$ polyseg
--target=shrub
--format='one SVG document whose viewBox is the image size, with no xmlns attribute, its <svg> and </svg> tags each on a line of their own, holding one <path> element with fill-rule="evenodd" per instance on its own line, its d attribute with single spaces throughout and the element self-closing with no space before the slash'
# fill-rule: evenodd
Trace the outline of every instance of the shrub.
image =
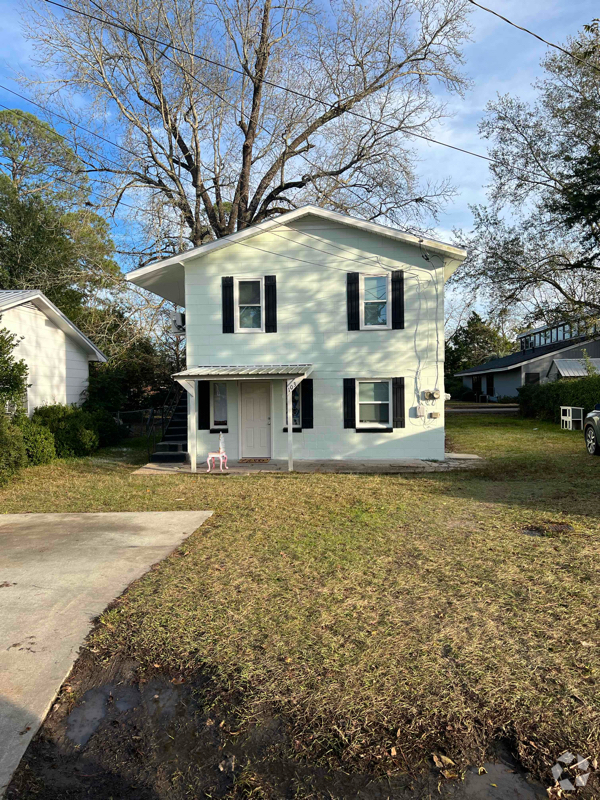
<svg viewBox="0 0 600 800">
<path fill-rule="evenodd" d="M 26 452 L 28 465 L 32 466 L 50 463 L 56 458 L 55 437 L 48 427 L 31 420 L 24 414 L 20 414 L 14 420 L 15 424 L 19 427 L 22 433 Z"/>
<path fill-rule="evenodd" d="M 523 416 L 532 417 L 560 423 L 560 406 L 575 406 L 584 408 L 584 413 L 591 411 L 600 400 L 600 376 L 595 375 L 575 380 L 559 380 L 549 383 L 524 386 L 518 389 L 520 409 Z"/>
<path fill-rule="evenodd" d="M 5 483 L 22 468 L 26 466 L 27 460 L 26 452 L 22 432 L 17 426 L 12 424 L 6 415 L 0 413 L 0 485 Z"/>
<path fill-rule="evenodd" d="M 93 420 L 90 414 L 75 406 L 55 404 L 37 408 L 32 418 L 33 422 L 48 427 L 54 436 L 56 453 L 58 457 L 81 456 L 89 455 L 99 447 L 99 437 Z"/>
</svg>

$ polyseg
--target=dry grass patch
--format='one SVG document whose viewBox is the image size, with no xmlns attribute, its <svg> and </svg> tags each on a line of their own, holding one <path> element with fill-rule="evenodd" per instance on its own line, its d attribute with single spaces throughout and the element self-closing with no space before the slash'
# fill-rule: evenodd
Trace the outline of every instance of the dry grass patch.
<svg viewBox="0 0 600 800">
<path fill-rule="evenodd" d="M 101 655 L 130 654 L 142 663 L 189 674 L 206 669 L 242 693 L 246 720 L 272 709 L 289 719 L 300 754 L 354 767 L 391 769 L 417 765 L 435 750 L 462 762 L 480 759 L 493 738 L 506 737 L 515 743 L 524 762 L 542 774 L 565 748 L 594 756 L 600 751 L 598 599 L 599 595 L 597 478 L 600 460 L 586 456 L 581 435 L 563 434 L 554 427 L 511 418 L 452 417 L 449 421 L 450 435 L 461 452 L 478 452 L 490 461 L 482 470 L 411 476 L 297 475 L 231 476 L 224 480 L 206 480 L 201 476 L 131 476 L 127 463 L 86 460 L 30 470 L 0 494 L 4 510 L 59 511 L 214 509 L 214 516 L 172 557 L 135 584 L 104 616 L 90 643 Z M 523 527 L 565 524 L 550 536 L 526 537 Z"/>
</svg>

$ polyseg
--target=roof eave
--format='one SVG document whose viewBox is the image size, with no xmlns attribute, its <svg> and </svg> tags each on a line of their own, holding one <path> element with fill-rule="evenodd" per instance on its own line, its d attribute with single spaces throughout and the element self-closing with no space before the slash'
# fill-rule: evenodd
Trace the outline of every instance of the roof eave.
<svg viewBox="0 0 600 800">
<path fill-rule="evenodd" d="M 20 298 L 16 298 L 5 304 L 0 304 L 0 313 L 27 303 L 31 303 L 54 322 L 64 333 L 77 340 L 79 344 L 88 354 L 88 360 L 106 363 L 107 358 L 69 318 L 62 312 L 40 291 L 32 290 Z"/>
<path fill-rule="evenodd" d="M 127 280 L 137 285 L 144 286 L 143 280 L 149 276 L 166 270 L 175 265 L 182 266 L 191 259 L 204 257 L 216 251 L 261 234 L 275 227 L 281 226 L 310 215 L 315 216 L 409 244 L 422 247 L 438 255 L 442 256 L 450 262 L 444 265 L 445 279 L 449 277 L 468 255 L 466 250 L 431 239 L 414 236 L 387 226 L 358 219 L 313 206 L 305 206 L 300 208 L 234 233 L 215 241 L 199 246 L 181 254 L 132 271 L 126 275 Z"/>
</svg>

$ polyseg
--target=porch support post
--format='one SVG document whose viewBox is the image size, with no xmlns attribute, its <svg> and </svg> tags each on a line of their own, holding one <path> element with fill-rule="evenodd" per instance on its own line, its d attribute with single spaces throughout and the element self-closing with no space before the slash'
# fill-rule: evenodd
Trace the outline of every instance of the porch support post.
<svg viewBox="0 0 600 800">
<path fill-rule="evenodd" d="M 292 404 L 293 381 L 286 381 L 287 424 L 288 459 L 288 470 L 289 472 L 293 471 L 293 427 Z"/>
<path fill-rule="evenodd" d="M 197 380 L 191 380 L 177 379 L 180 384 L 187 392 L 188 404 L 188 412 L 187 416 L 188 428 L 188 451 L 190 459 L 191 472 L 194 473 L 197 471 L 197 424 L 196 393 Z"/>
</svg>

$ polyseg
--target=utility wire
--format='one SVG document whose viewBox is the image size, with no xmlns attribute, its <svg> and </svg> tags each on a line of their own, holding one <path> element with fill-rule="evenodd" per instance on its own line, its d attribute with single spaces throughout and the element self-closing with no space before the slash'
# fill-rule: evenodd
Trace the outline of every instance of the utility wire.
<svg viewBox="0 0 600 800">
<path fill-rule="evenodd" d="M 166 47 L 218 67 L 235 73 L 243 77 L 247 77 L 246 73 L 239 69 L 206 57 L 140 32 L 120 22 L 115 22 L 82 11 L 61 3 L 56 0 L 45 0 L 45 2 L 89 19 L 118 28 L 134 36 L 149 40 L 162 47 Z M 382 121 L 375 120 L 367 115 L 350 109 L 345 110 L 338 104 L 329 102 L 292 88 L 280 85 L 265 78 L 264 83 L 270 86 L 334 110 L 351 115 L 376 125 L 381 125 L 395 132 L 401 132 L 398 127 Z M 505 164 L 498 159 L 453 145 L 413 131 L 403 131 L 406 135 L 415 137 L 492 163 Z M 95 5 L 107 15 L 104 8 L 96 2 Z M 176 65 L 182 69 L 181 65 Z"/>
<path fill-rule="evenodd" d="M 590 67 L 600 73 L 600 68 L 586 59 L 581 58 L 570 51 L 555 43 L 548 41 L 538 34 L 512 21 L 494 10 L 487 7 L 473 0 L 467 0 L 473 5 L 484 11 L 493 15 L 515 28 L 524 32 L 537 39 L 548 46 L 553 48 L 565 54 L 578 62 Z"/>
<path fill-rule="evenodd" d="M 104 137 L 96 132 L 92 131 L 81 125 L 72 121 L 68 118 L 55 111 L 51 111 L 46 107 L 35 101 L 1 84 L 0 89 L 6 91 L 40 109 L 55 116 L 73 126 L 82 130 L 123 151 L 139 159 L 139 155 L 115 142 Z M 62 138 L 67 138 L 63 136 Z"/>
<path fill-rule="evenodd" d="M 81 15 L 110 25 L 118 28 L 124 30 L 134 36 L 139 36 L 164 46 L 170 46 L 174 50 L 179 50 L 193 57 L 195 56 L 189 51 L 162 43 L 158 40 L 143 34 L 123 25 L 119 22 L 111 22 L 60 4 L 55 2 L 53 4 L 65 9 Z M 249 114 L 236 106 L 225 98 L 218 92 L 206 84 L 182 65 L 176 62 L 165 53 L 163 53 L 163 57 L 208 91 L 210 92 L 235 111 L 249 120 L 250 118 Z M 350 186 L 344 186 L 343 188 L 358 198 L 360 202 L 366 205 L 372 210 L 380 215 L 380 211 L 376 208 L 365 198 L 360 195 Z M 310 166 L 314 169 L 322 171 L 320 167 L 315 164 L 303 153 L 300 152 L 292 155 L 298 155 Z M 256 125 L 272 137 L 275 137 L 275 133 L 259 121 Z M 56 113 L 48 109 L 38 103 L 33 104 L 51 114 Z M 397 226 L 406 232 L 411 233 L 408 229 L 398 223 Z M 219 65 L 218 62 L 213 62 L 200 56 L 196 57 L 214 64 Z M 14 92 L 12 93 L 27 101 L 29 99 Z M 223 66 L 223 68 L 230 69 L 243 75 L 240 71 Z M 96 6 L 106 13 L 104 9 L 92 0 Z M 128 151 L 138 158 L 140 158 L 132 151 Z M 94 133 L 83 128 L 87 133 Z M 278 87 L 284 90 L 286 87 Z M 59 115 L 61 119 L 67 119 Z M 388 126 L 395 130 L 394 126 Z M 52 0 L 47 0 L 47 2 L 52 2 Z M 79 127 L 76 123 L 71 123 Z M 211 182 L 215 183 L 214 178 Z M 8 92 L 13 90 L 7 89 Z M 7 88 L 0 86 L 0 88 Z"/>
</svg>

